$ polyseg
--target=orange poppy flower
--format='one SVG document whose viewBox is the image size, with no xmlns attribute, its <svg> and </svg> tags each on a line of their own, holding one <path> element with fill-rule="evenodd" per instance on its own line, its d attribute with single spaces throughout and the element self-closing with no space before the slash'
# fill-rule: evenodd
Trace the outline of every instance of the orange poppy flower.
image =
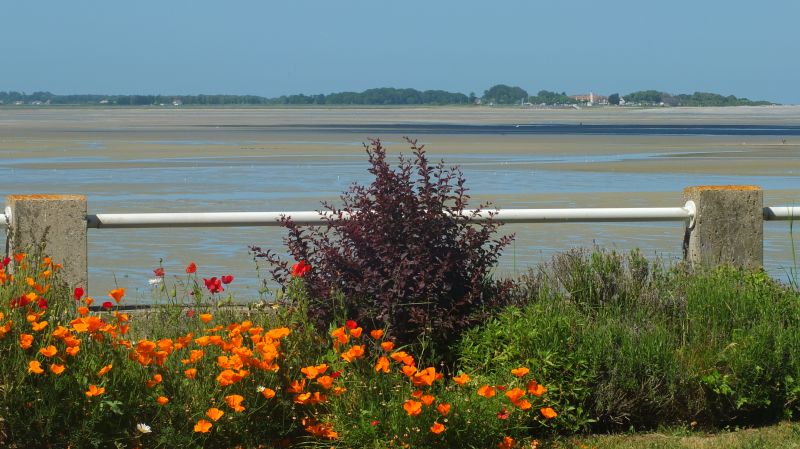
<svg viewBox="0 0 800 449">
<path fill-rule="evenodd" d="M 494 396 L 495 396 L 496 392 L 494 388 L 490 386 L 486 385 L 482 385 L 484 386 L 479 387 L 477 391 L 478 395 L 486 398 L 490 398 Z"/>
<path fill-rule="evenodd" d="M 334 346 L 337 347 L 345 344 L 349 341 L 349 337 L 345 330 L 344 325 L 332 331 L 330 335 L 336 339 L 334 342 Z"/>
<path fill-rule="evenodd" d="M 342 394 L 348 390 L 344 387 L 342 387 L 336 386 L 338 387 L 334 387 L 332 391 L 335 396 L 338 396 Z"/>
<path fill-rule="evenodd" d="M 519 388 L 513 388 L 505 393 L 505 395 L 511 402 L 515 404 L 525 395 L 525 391 Z"/>
<path fill-rule="evenodd" d="M 203 323 L 208 324 L 213 318 L 212 314 L 209 314 L 205 313 L 207 314 L 201 314 L 200 313 L 199 318 Z"/>
<path fill-rule="evenodd" d="M 13 256 L 16 263 L 18 264 L 23 261 L 23 260 L 26 256 L 26 253 L 18 253 Z"/>
<path fill-rule="evenodd" d="M 296 393 L 300 393 L 304 390 L 306 381 L 303 379 L 304 380 L 297 381 L 293 381 L 291 382 L 289 387 L 287 390 L 287 392 L 295 394 Z"/>
<path fill-rule="evenodd" d="M 513 438 L 506 436 L 505 435 L 502 442 L 497 445 L 497 449 L 512 449 L 516 442 Z"/>
<path fill-rule="evenodd" d="M 80 350 L 80 346 L 71 346 L 66 349 L 67 354 L 74 357 Z"/>
<path fill-rule="evenodd" d="M 443 416 L 447 416 L 449 413 L 451 409 L 451 405 L 447 403 L 441 403 L 437 405 L 437 411 Z"/>
<path fill-rule="evenodd" d="M 390 373 L 390 364 L 389 360 L 385 356 L 381 356 L 378 360 L 374 368 L 376 372 Z"/>
<path fill-rule="evenodd" d="M 422 413 L 422 403 L 414 400 L 408 400 L 404 402 L 403 407 L 409 416 L 416 416 Z"/>
<path fill-rule="evenodd" d="M 195 425 L 193 431 L 199 433 L 208 433 L 212 427 L 212 423 L 204 419 L 200 419 Z"/>
<path fill-rule="evenodd" d="M 216 422 L 217 421 L 224 415 L 224 411 L 221 410 L 217 408 L 209 408 L 205 413 L 207 417 Z"/>
<path fill-rule="evenodd" d="M 197 369 L 195 368 L 191 368 L 184 371 L 185 377 L 189 379 L 195 379 L 197 374 Z"/>
<path fill-rule="evenodd" d="M 151 379 L 146 382 L 146 386 L 149 388 L 152 388 L 156 385 L 162 382 L 163 379 L 161 374 L 155 374 Z"/>
<path fill-rule="evenodd" d="M 269 388 L 266 388 L 262 387 L 261 389 L 260 387 L 260 392 L 264 398 L 269 399 L 275 397 L 276 393 L 275 391 Z"/>
<path fill-rule="evenodd" d="M 523 399 L 516 402 L 515 405 L 521 409 L 522 410 L 527 410 L 531 408 L 532 408 L 532 404 L 526 399 Z"/>
<path fill-rule="evenodd" d="M 81 317 L 88 315 L 90 311 L 88 307 L 84 306 L 80 306 L 82 307 L 78 307 L 77 310 L 80 316 L 83 316 Z"/>
<path fill-rule="evenodd" d="M 51 372 L 57 375 L 59 375 L 63 373 L 66 367 L 62 364 L 51 364 L 49 368 Z"/>
<path fill-rule="evenodd" d="M 24 334 L 20 334 L 19 340 L 19 344 L 22 349 L 29 349 L 31 346 L 33 342 L 34 338 L 34 336 L 30 334 L 26 334 L 22 333 Z"/>
<path fill-rule="evenodd" d="M 411 393 L 411 396 L 417 399 L 421 398 L 424 394 L 425 393 L 421 390 L 415 390 L 415 391 Z"/>
<path fill-rule="evenodd" d="M 105 388 L 103 387 L 98 387 L 94 384 L 90 384 L 88 389 L 89 390 L 84 393 L 88 397 L 93 397 L 101 395 L 105 392 Z"/>
<path fill-rule="evenodd" d="M 383 341 L 380 346 L 384 351 L 389 352 L 393 350 L 395 345 L 394 342 L 390 341 Z"/>
<path fill-rule="evenodd" d="M 360 338 L 362 334 L 363 330 L 363 328 L 359 327 L 352 329 L 349 331 L 352 337 L 356 338 Z"/>
<path fill-rule="evenodd" d="M 436 422 L 431 426 L 430 431 L 435 434 L 439 434 L 445 431 L 446 430 L 445 426 L 440 423 Z"/>
<path fill-rule="evenodd" d="M 552 419 L 558 416 L 554 409 L 553 409 L 549 407 L 545 407 L 547 408 L 542 408 L 540 409 L 540 413 L 547 419 Z"/>
<path fill-rule="evenodd" d="M 377 329 L 370 331 L 370 336 L 374 339 L 380 339 L 384 335 L 384 331 L 380 329 Z"/>
<path fill-rule="evenodd" d="M 159 396 L 156 398 L 156 402 L 160 405 L 166 405 L 168 402 L 169 404 L 169 398 L 165 396 Z"/>
<path fill-rule="evenodd" d="M 107 373 L 113 368 L 113 364 L 108 364 L 100 369 L 97 373 L 97 376 L 100 377 L 104 376 Z"/>
<path fill-rule="evenodd" d="M 47 328 L 48 322 L 46 321 L 43 321 L 39 322 L 35 322 L 31 323 L 32 330 L 35 331 L 42 331 L 46 326 Z"/>
<path fill-rule="evenodd" d="M 327 376 L 322 376 L 317 379 L 317 383 L 319 383 L 325 390 L 330 389 L 334 381 L 333 377 Z"/>
<path fill-rule="evenodd" d="M 436 372 L 434 367 L 428 367 L 414 374 L 411 378 L 412 383 L 416 386 L 431 386 L 437 377 Z"/>
<path fill-rule="evenodd" d="M 415 374 L 417 370 L 417 368 L 413 366 L 403 366 L 402 369 L 403 373 L 409 378 Z"/>
<path fill-rule="evenodd" d="M 526 367 L 517 367 L 519 368 L 512 369 L 511 372 L 514 376 L 518 377 L 522 377 L 529 373 L 530 370 Z"/>
<path fill-rule="evenodd" d="M 362 358 L 364 355 L 364 345 L 354 345 L 347 351 L 340 356 L 349 363 L 354 360 Z"/>
<path fill-rule="evenodd" d="M 470 378 L 467 374 L 463 373 L 461 375 L 453 377 L 452 380 L 455 382 L 459 385 L 463 385 L 469 382 Z"/>
<path fill-rule="evenodd" d="M 108 295 L 118 303 L 119 303 L 124 296 L 125 296 L 125 289 L 123 288 L 116 288 L 118 289 L 111 290 Z"/>
<path fill-rule="evenodd" d="M 313 379 L 322 374 L 326 372 L 328 368 L 328 364 L 321 364 L 314 366 L 309 366 L 301 368 L 301 372 L 306 375 L 307 379 Z"/>
<path fill-rule="evenodd" d="M 291 332 L 290 328 L 282 327 L 281 328 L 277 328 L 269 330 L 266 334 L 268 337 L 274 340 L 279 340 L 286 336 L 288 336 Z"/>
<path fill-rule="evenodd" d="M 41 366 L 40 362 L 36 360 L 29 361 L 27 373 L 31 373 L 37 374 L 41 374 L 45 371 L 41 368 Z"/>
<path fill-rule="evenodd" d="M 240 395 L 229 395 L 224 398 L 227 405 L 231 408 L 236 412 L 242 412 L 246 409 L 241 404 L 245 398 Z"/>
<path fill-rule="evenodd" d="M 431 406 L 435 400 L 435 397 L 431 395 L 423 395 L 421 398 L 422 403 L 426 406 Z"/>
<path fill-rule="evenodd" d="M 528 382 L 526 388 L 527 392 L 538 397 L 547 392 L 547 389 L 543 386 L 539 384 L 535 380 Z"/>
<path fill-rule="evenodd" d="M 39 353 L 44 356 L 49 358 L 57 354 L 57 349 L 54 345 L 50 345 L 46 347 L 39 349 Z"/>
</svg>

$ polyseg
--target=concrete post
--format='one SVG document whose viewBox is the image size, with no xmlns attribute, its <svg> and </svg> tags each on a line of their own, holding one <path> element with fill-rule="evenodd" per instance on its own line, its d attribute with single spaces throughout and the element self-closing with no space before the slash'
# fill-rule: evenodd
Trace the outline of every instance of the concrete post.
<svg viewBox="0 0 800 449">
<path fill-rule="evenodd" d="M 11 215 L 7 236 L 6 246 L 10 254 L 23 251 L 28 247 L 45 244 L 45 254 L 51 257 L 55 263 L 63 264 L 62 279 L 72 287 L 81 286 L 88 290 L 87 251 L 87 230 L 86 221 L 87 205 L 85 195 L 60 195 L 40 194 L 38 195 L 10 195 L 6 197 L 7 210 Z"/>
<path fill-rule="evenodd" d="M 711 267 L 726 265 L 751 270 L 760 269 L 763 264 L 763 192 L 759 186 L 695 186 L 684 189 L 683 194 L 684 200 L 695 202 L 696 214 L 693 222 L 687 225 L 683 246 L 685 260 L 698 267 Z"/>
</svg>

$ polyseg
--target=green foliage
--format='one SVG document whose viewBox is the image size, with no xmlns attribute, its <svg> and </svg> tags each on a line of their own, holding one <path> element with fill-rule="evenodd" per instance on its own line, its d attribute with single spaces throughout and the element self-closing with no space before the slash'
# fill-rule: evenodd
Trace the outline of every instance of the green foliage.
<svg viewBox="0 0 800 449">
<path fill-rule="evenodd" d="M 762 273 L 746 273 L 728 269 L 693 274 L 680 267 L 664 269 L 657 263 L 648 264 L 636 253 L 624 257 L 613 252 L 596 251 L 592 253 L 574 252 L 557 257 L 548 268 L 528 275 L 526 294 L 530 303 L 523 308 L 505 310 L 498 318 L 467 334 L 460 349 L 463 369 L 503 369 L 520 363 L 531 367 L 535 375 L 549 380 L 553 404 L 561 413 L 556 423 L 561 430 L 651 428 L 664 424 L 696 422 L 708 426 L 763 423 L 798 413 L 798 372 L 800 368 L 800 296 Z"/>
<path fill-rule="evenodd" d="M 608 101 L 610 105 L 619 105 L 620 103 L 620 96 L 618 93 L 614 93 L 610 95 L 609 94 Z"/>
<path fill-rule="evenodd" d="M 530 97 L 529 101 L 534 104 L 558 105 L 577 104 L 577 101 L 570 97 L 564 92 L 560 93 L 544 90 L 540 90 L 536 96 Z"/>
<path fill-rule="evenodd" d="M 498 84 L 485 91 L 482 100 L 484 103 L 505 104 L 518 104 L 522 101 L 528 99 L 528 93 L 522 88 L 515 86 L 510 86 L 502 84 Z"/>
</svg>

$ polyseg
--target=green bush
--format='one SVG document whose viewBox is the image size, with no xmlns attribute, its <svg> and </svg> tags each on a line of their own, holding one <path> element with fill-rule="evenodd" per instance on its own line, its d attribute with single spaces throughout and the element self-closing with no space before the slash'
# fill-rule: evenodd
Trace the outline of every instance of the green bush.
<svg viewBox="0 0 800 449">
<path fill-rule="evenodd" d="M 681 266 L 665 268 L 659 263 L 646 263 L 638 253 L 627 255 L 597 250 L 593 252 L 575 251 L 556 257 L 550 265 L 528 275 L 523 283 L 526 306 L 507 309 L 495 319 L 465 335 L 459 350 L 463 370 L 503 370 L 521 363 L 532 368 L 535 377 L 548 379 L 551 400 L 561 413 L 555 423 L 561 430 L 653 428 L 663 424 L 697 422 L 704 425 L 755 424 L 796 415 L 800 396 L 800 295 L 761 272 L 747 273 L 731 269 L 691 273 Z"/>
</svg>

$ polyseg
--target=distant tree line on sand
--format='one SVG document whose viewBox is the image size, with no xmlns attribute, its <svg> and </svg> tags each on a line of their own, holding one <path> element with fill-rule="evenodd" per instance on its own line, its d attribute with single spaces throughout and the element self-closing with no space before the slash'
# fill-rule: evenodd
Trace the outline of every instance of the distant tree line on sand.
<svg viewBox="0 0 800 449">
<path fill-rule="evenodd" d="M 342 92 L 312 95 L 298 94 L 270 98 L 252 95 L 101 95 L 94 94 L 59 95 L 48 92 L 35 92 L 30 94 L 12 91 L 0 91 L 0 104 L 97 105 L 143 106 L 158 105 L 363 105 L 463 105 L 480 103 L 484 104 L 507 105 L 528 103 L 534 105 L 572 105 L 580 102 L 564 93 L 541 90 L 535 95 L 531 95 L 521 87 L 499 84 L 488 88 L 480 98 L 473 93 L 468 95 L 440 90 L 419 91 L 415 89 L 381 88 L 370 89 L 360 92 Z M 713 93 L 697 92 L 690 94 L 671 94 L 654 90 L 634 92 L 623 96 L 615 93 L 608 97 L 609 104 L 615 105 L 624 103 L 630 105 L 711 106 L 766 105 L 773 104 L 766 101 L 752 101 L 746 98 L 739 98 L 733 95 L 725 96 Z"/>
</svg>

